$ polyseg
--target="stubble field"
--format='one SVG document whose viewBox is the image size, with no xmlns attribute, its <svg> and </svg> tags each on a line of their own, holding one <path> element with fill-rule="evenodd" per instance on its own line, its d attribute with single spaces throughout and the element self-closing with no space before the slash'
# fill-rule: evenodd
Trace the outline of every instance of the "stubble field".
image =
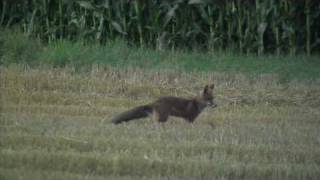
<svg viewBox="0 0 320 180">
<path fill-rule="evenodd" d="M 139 179 L 319 179 L 320 172 L 320 80 L 297 80 L 283 81 L 275 75 L 268 74 L 251 77 L 240 74 L 224 73 L 191 73 L 169 70 L 147 70 L 132 68 L 121 70 L 110 68 L 93 67 L 89 72 L 78 73 L 72 68 L 30 68 L 14 65 L 0 68 L 0 80 L 1 101 L 0 108 L 0 179 Z M 193 96 L 200 92 L 204 85 L 212 82 L 216 84 L 215 94 L 218 107 L 214 109 L 207 108 L 192 125 L 178 118 L 171 118 L 168 123 L 161 125 L 148 118 L 115 126 L 110 123 L 110 119 L 115 115 L 129 108 L 151 102 L 160 96 L 169 95 L 185 97 Z"/>
</svg>

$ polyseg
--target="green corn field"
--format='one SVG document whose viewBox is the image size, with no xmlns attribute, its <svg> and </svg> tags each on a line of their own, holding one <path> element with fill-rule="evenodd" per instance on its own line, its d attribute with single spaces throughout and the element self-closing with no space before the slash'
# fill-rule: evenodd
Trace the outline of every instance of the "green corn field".
<svg viewBox="0 0 320 180">
<path fill-rule="evenodd" d="M 216 51 L 231 51 L 243 54 L 290 54 L 288 55 L 319 53 L 320 45 L 320 2 L 316 0 L 271 0 L 267 1 L 257 0 L 230 0 L 226 1 L 202 0 L 101 0 L 2 0 L 0 4 L 0 27 L 5 28 L 18 28 L 28 35 L 49 43 L 61 39 L 88 42 L 96 42 L 104 44 L 117 39 L 124 39 L 131 45 L 156 48 L 160 49 L 165 48 L 172 49 L 183 48 Z"/>
</svg>

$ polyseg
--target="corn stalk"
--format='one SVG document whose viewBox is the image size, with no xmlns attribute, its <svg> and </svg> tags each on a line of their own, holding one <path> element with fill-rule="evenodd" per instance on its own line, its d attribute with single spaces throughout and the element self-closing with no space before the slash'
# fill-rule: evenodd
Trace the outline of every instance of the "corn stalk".
<svg viewBox="0 0 320 180">
<path fill-rule="evenodd" d="M 311 41 L 311 32 L 310 17 L 310 0 L 305 0 L 305 6 L 306 22 L 306 51 L 307 55 L 310 55 L 311 53 L 311 45 L 310 47 Z"/>
</svg>

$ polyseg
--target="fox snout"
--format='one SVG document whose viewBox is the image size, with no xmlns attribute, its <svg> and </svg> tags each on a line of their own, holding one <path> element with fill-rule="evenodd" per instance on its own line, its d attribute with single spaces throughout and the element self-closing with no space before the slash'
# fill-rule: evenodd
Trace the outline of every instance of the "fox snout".
<svg viewBox="0 0 320 180">
<path fill-rule="evenodd" d="M 218 105 L 216 103 L 212 102 L 207 102 L 207 105 L 212 108 L 216 108 Z"/>
</svg>

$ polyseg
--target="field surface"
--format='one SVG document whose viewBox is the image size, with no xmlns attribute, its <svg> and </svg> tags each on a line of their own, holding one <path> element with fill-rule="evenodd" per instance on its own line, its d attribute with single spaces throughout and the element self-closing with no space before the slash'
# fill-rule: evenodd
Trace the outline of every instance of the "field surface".
<svg viewBox="0 0 320 180">
<path fill-rule="evenodd" d="M 320 179 L 320 79 L 306 80 L 284 80 L 273 74 L 265 74 L 252 77 L 240 74 L 200 72 L 188 73 L 171 70 L 144 70 L 137 68 L 130 68 L 123 70 L 94 67 L 88 72 L 78 73 L 72 68 L 29 68 L 14 65 L 0 68 L 0 175 L 0 179 L 28 179 L 32 180 L 55 179 L 189 179 Z M 167 124 L 160 125 L 149 118 L 115 126 L 110 123 L 110 119 L 115 115 L 129 108 L 151 102 L 160 96 L 169 95 L 185 97 L 193 96 L 200 92 L 203 86 L 211 81 L 216 84 L 215 94 L 218 107 L 214 109 L 206 109 L 192 125 L 178 118 L 171 118 Z"/>
</svg>

